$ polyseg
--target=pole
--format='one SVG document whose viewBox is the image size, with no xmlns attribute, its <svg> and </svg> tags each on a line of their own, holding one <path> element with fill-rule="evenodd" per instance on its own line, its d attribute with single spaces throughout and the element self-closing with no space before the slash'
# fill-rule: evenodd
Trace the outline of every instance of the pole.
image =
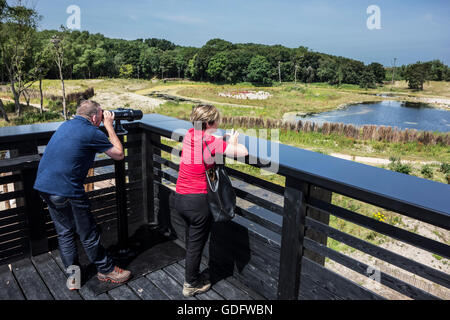
<svg viewBox="0 0 450 320">
<path fill-rule="evenodd" d="M 393 68 L 392 79 L 392 85 L 394 85 L 394 81 L 395 67 L 396 59 L 398 58 L 394 58 Z"/>
<path fill-rule="evenodd" d="M 295 68 L 294 76 L 295 78 L 295 84 L 297 81 L 297 74 L 298 66 L 296 63 Z"/>
<path fill-rule="evenodd" d="M 125 160 L 119 160 L 121 161 L 114 160 L 115 174 L 116 198 L 117 212 L 117 216 L 118 220 L 117 224 L 118 228 L 118 244 L 119 250 L 128 250 L 128 228 L 127 205 L 126 189 L 125 182 L 126 184 L 125 167 Z M 118 135 L 119 140 L 123 145 L 123 135 Z"/>
<path fill-rule="evenodd" d="M 281 85 L 281 63 L 279 60 L 278 65 L 279 77 L 279 81 Z"/>
</svg>

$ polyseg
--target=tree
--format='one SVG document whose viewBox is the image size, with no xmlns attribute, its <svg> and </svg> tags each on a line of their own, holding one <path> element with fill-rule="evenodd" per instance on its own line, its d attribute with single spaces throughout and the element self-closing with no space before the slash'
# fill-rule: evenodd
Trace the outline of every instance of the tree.
<svg viewBox="0 0 450 320">
<path fill-rule="evenodd" d="M 374 63 L 376 62 L 372 63 L 368 66 L 368 70 L 372 73 L 375 79 L 375 82 L 378 83 L 382 84 L 384 80 L 386 75 L 386 71 L 384 67 L 379 63 Z"/>
<path fill-rule="evenodd" d="M 119 73 L 121 78 L 131 78 L 133 73 L 133 66 L 130 64 L 125 64 L 121 66 L 120 69 Z"/>
<path fill-rule="evenodd" d="M 188 65 L 188 69 L 190 77 L 194 80 L 202 80 L 204 71 L 203 66 L 203 60 L 201 56 L 200 52 L 198 52 L 189 60 Z"/>
<path fill-rule="evenodd" d="M 426 66 L 424 63 L 416 62 L 418 63 L 408 65 L 405 72 L 405 78 L 408 83 L 409 89 L 423 90 L 423 84 L 427 78 L 427 73 Z"/>
<path fill-rule="evenodd" d="M 6 0 L 0 0 L 0 31 L 2 28 L 3 20 L 7 5 Z M 1 111 L 3 117 L 6 122 L 10 122 L 9 121 L 6 110 L 5 109 L 2 101 L 0 98 L 0 113 Z M 0 50 L 0 61 L 3 61 L 2 56 L 2 51 Z M 2 82 L 3 80 L 3 73 L 0 69 L 0 72 L 2 72 Z M 4 64 L 0 64 L 1 69 L 3 65 Z M 0 49 L 2 48 L 1 43 L 0 44 Z M 0 38 L 0 42 L 2 40 L 2 38 Z"/>
<path fill-rule="evenodd" d="M 320 56 L 317 54 L 313 52 L 307 52 L 305 53 L 299 57 L 295 58 L 295 63 L 299 66 L 300 76 L 303 82 L 312 82 L 316 79 L 315 78 L 316 71 L 319 67 Z"/>
<path fill-rule="evenodd" d="M 93 49 L 91 48 L 86 48 L 83 53 L 81 57 L 79 59 L 79 64 L 76 65 L 76 69 L 79 73 L 79 71 L 84 71 L 85 77 L 86 79 L 86 74 L 88 79 L 91 79 L 91 76 L 93 71 L 93 67 L 95 60 L 95 54 Z"/>
<path fill-rule="evenodd" d="M 363 72 L 361 75 L 360 79 L 359 84 L 360 87 L 365 89 L 370 88 L 376 88 L 376 78 L 372 71 L 368 66 Z"/>
<path fill-rule="evenodd" d="M 208 67 L 206 71 L 208 75 L 211 80 L 216 82 L 219 81 L 224 81 L 225 79 L 224 71 L 229 63 L 225 52 L 220 52 L 212 57 L 208 65 Z"/>
<path fill-rule="evenodd" d="M 338 66 L 334 59 L 329 57 L 322 57 L 320 60 L 319 64 L 319 68 L 317 70 L 317 77 L 319 81 L 323 82 L 327 82 L 330 84 L 336 84 L 337 72 Z"/>
<path fill-rule="evenodd" d="M 241 79 L 242 79 L 242 69 L 245 69 L 246 65 L 243 65 L 244 60 L 243 62 L 240 58 L 238 53 L 234 50 L 230 51 L 225 51 L 217 53 L 210 61 L 208 66 L 207 73 L 210 79 L 214 81 L 224 81 L 230 83 L 235 83 Z"/>
<path fill-rule="evenodd" d="M 315 75 L 315 69 L 310 66 L 309 65 L 306 69 L 305 76 L 305 83 L 310 83 L 314 81 Z"/>
<path fill-rule="evenodd" d="M 67 111 L 66 100 L 65 87 L 63 73 L 65 44 L 67 36 L 67 31 L 63 28 L 63 33 L 61 38 L 57 36 L 53 36 L 50 40 L 53 46 L 51 46 L 54 59 L 58 67 L 60 80 L 62 85 L 63 111 L 63 115 L 65 120 L 67 120 Z"/>
<path fill-rule="evenodd" d="M 441 61 L 437 60 L 434 60 L 427 63 L 428 75 L 427 80 L 438 81 L 443 81 L 445 78 L 446 71 L 447 67 Z"/>
<path fill-rule="evenodd" d="M 115 76 L 120 76 L 120 70 L 121 66 L 125 64 L 125 58 L 123 53 L 118 53 L 118 54 L 114 56 L 113 61 Z"/>
<path fill-rule="evenodd" d="M 35 51 L 33 59 L 34 65 L 32 72 L 35 78 L 39 79 L 40 102 L 40 113 L 43 114 L 43 99 L 42 80 L 47 74 L 50 69 L 51 53 L 48 49 L 48 46 L 41 42 L 37 50 Z"/>
<path fill-rule="evenodd" d="M 145 77 L 150 78 L 153 76 L 158 75 L 160 68 L 160 59 L 163 51 L 156 47 L 145 48 L 143 51 L 142 49 L 140 56 L 139 65 Z"/>
<path fill-rule="evenodd" d="M 32 9 L 22 6 L 19 1 L 16 6 L 9 6 L 3 2 L 0 7 L 2 11 L 0 25 L 0 48 L 2 60 L 6 68 L 9 77 L 10 85 L 14 98 L 16 114 L 20 116 L 22 113 L 20 102 L 20 97 L 23 93 L 34 81 L 31 72 L 31 65 L 30 61 L 33 56 L 33 42 L 35 38 L 36 29 L 40 16 Z"/>
<path fill-rule="evenodd" d="M 247 68 L 247 80 L 253 83 L 259 84 L 270 85 L 272 84 L 272 79 L 270 78 L 271 72 L 271 65 L 264 56 L 256 55 L 258 56 L 253 57 L 250 62 Z"/>
<path fill-rule="evenodd" d="M 175 45 L 175 44 L 167 40 L 163 39 L 151 38 L 152 39 L 148 39 L 144 40 L 144 42 L 147 46 L 151 48 L 153 47 L 158 49 L 162 51 L 170 50 L 174 50 L 176 46 Z"/>
</svg>

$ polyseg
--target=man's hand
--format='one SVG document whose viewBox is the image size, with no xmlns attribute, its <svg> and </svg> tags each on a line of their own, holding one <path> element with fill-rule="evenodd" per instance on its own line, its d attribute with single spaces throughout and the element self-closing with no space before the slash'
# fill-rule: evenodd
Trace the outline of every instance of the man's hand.
<svg viewBox="0 0 450 320">
<path fill-rule="evenodd" d="M 109 128 L 107 127 L 113 128 L 113 123 L 115 114 L 112 112 L 107 110 L 103 110 L 103 120 L 102 120 L 104 124 L 105 128 Z"/>
<path fill-rule="evenodd" d="M 120 141 L 115 132 L 113 125 L 114 117 L 114 113 L 110 111 L 104 110 L 103 113 L 103 122 L 106 130 L 107 130 L 110 140 L 110 141 L 113 145 L 113 147 L 105 152 L 106 154 L 115 160 L 122 160 L 124 157 L 123 147 Z"/>
</svg>

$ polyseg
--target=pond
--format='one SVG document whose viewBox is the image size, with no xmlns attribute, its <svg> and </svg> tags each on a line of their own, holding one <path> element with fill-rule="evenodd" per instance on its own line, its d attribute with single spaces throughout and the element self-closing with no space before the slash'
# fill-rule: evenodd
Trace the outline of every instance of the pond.
<svg viewBox="0 0 450 320">
<path fill-rule="evenodd" d="M 372 102 L 350 105 L 341 109 L 321 113 L 295 117 L 296 121 L 300 120 L 314 122 L 318 123 L 329 122 L 352 124 L 356 126 L 373 125 L 397 127 L 402 130 L 407 128 L 428 131 L 450 132 L 450 111 L 433 108 L 426 104 L 422 103 L 405 102 L 399 101 L 388 100 L 379 102 Z"/>
</svg>

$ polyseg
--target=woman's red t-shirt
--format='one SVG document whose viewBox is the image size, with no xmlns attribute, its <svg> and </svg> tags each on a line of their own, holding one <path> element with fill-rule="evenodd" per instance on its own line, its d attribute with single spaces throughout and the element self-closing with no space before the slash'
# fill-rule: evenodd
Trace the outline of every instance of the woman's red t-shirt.
<svg viewBox="0 0 450 320">
<path fill-rule="evenodd" d="M 214 162 L 212 158 L 217 152 L 223 154 L 227 146 L 227 142 L 221 138 L 217 138 L 201 130 L 196 130 L 192 127 L 186 134 L 183 141 L 181 158 L 178 177 L 176 185 L 176 192 L 180 194 L 207 194 L 207 186 L 204 162 L 202 158 L 202 151 L 208 169 L 212 167 Z M 208 145 L 209 150 L 205 147 L 205 141 Z M 204 137 L 204 142 L 201 141 Z"/>
</svg>

